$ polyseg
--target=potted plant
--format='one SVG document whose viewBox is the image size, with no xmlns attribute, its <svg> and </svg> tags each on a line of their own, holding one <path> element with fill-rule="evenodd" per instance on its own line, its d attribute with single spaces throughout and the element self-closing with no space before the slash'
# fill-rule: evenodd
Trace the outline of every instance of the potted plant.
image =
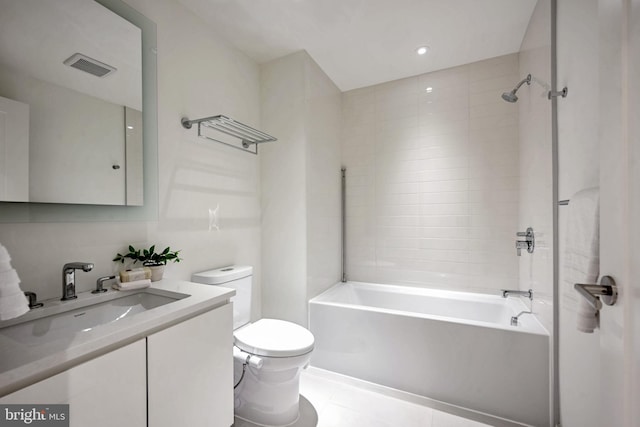
<svg viewBox="0 0 640 427">
<path fill-rule="evenodd" d="M 148 249 L 136 249 L 130 244 L 128 248 L 129 252 L 125 254 L 118 254 L 112 261 L 119 261 L 124 264 L 127 259 L 133 260 L 133 263 L 140 262 L 146 267 L 150 267 L 152 274 L 151 281 L 157 281 L 162 279 L 164 268 L 168 261 L 176 262 L 180 262 L 179 251 L 171 251 L 171 247 L 167 247 L 161 252 L 155 252 L 155 245 L 153 245 Z"/>
</svg>

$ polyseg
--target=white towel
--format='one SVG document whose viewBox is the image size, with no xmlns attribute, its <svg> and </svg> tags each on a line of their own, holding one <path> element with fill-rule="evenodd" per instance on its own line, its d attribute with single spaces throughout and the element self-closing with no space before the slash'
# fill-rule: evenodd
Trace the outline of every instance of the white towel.
<svg viewBox="0 0 640 427">
<path fill-rule="evenodd" d="M 597 283 L 599 272 L 599 192 L 598 188 L 591 188 L 579 192 L 571 197 L 569 205 L 568 219 L 564 265 L 563 269 L 565 286 L 564 287 L 565 301 L 570 301 L 577 314 L 577 329 L 583 332 L 592 333 L 598 326 L 598 311 L 591 306 L 584 297 L 580 296 L 574 288 L 574 283 L 593 284 Z"/>
<path fill-rule="evenodd" d="M 20 280 L 15 270 L 11 266 L 9 262 L 11 258 L 5 247 L 0 244 L 0 260 L 3 269 L 0 273 L 0 320 L 6 320 L 14 318 L 29 312 L 29 308 L 27 299 L 19 286 Z"/>
<path fill-rule="evenodd" d="M 0 262 L 8 262 L 12 259 L 11 258 L 7 250 L 4 246 L 0 244 Z"/>
<path fill-rule="evenodd" d="M 4 321 L 10 319 L 20 316 L 29 312 L 28 300 L 22 292 L 20 292 L 11 296 L 2 297 L 0 300 L 0 320 Z"/>
<path fill-rule="evenodd" d="M 12 267 L 10 261 L 1 261 L 0 259 L 0 272 L 4 272 L 10 270 L 12 270 Z"/>
<path fill-rule="evenodd" d="M 121 282 L 117 282 L 112 285 L 112 288 L 118 290 L 122 290 L 122 291 L 139 289 L 146 288 L 151 286 L 151 281 L 148 279 L 143 279 L 141 280 L 134 281 L 119 283 Z"/>
</svg>

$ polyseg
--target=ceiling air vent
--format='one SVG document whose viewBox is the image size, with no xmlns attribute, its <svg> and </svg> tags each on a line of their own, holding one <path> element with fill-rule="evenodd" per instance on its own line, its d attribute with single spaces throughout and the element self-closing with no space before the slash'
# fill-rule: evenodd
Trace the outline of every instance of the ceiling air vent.
<svg viewBox="0 0 640 427">
<path fill-rule="evenodd" d="M 109 65 L 96 60 L 80 53 L 76 53 L 64 61 L 64 64 L 88 73 L 98 77 L 103 77 L 116 71 L 115 67 Z"/>
</svg>

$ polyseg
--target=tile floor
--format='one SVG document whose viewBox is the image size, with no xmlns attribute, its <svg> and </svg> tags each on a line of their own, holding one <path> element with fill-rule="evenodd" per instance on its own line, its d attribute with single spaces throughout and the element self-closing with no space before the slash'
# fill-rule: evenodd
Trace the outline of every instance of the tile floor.
<svg viewBox="0 0 640 427">
<path fill-rule="evenodd" d="M 402 398 L 400 393 L 376 391 L 366 384 L 319 369 L 309 368 L 301 376 L 300 391 L 301 395 L 300 406 L 300 419 L 291 427 L 460 427 L 486 427 L 490 425 L 457 416 Z M 254 427 L 251 423 L 236 419 L 234 427 Z"/>
</svg>

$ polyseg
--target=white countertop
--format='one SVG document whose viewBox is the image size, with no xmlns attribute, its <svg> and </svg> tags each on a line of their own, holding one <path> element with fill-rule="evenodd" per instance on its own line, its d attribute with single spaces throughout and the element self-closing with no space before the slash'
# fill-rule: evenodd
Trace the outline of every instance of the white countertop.
<svg viewBox="0 0 640 427">
<path fill-rule="evenodd" d="M 66 339 L 42 344 L 22 343 L 0 334 L 0 397 L 44 379 L 105 353 L 111 351 L 194 316 L 227 303 L 236 292 L 232 289 L 216 286 L 210 286 L 184 281 L 166 279 L 152 283 L 151 291 L 161 294 L 166 291 L 189 295 L 188 297 L 106 324 L 73 334 Z M 11 321 L 0 322 L 0 328 L 47 315 L 57 314 L 64 306 L 64 311 L 102 302 L 116 296 L 133 294 L 145 290 L 125 291 L 115 291 L 110 289 L 106 293 L 95 295 L 90 292 L 78 293 L 78 299 L 64 302 L 53 300 L 44 301 L 46 305 Z"/>
</svg>

